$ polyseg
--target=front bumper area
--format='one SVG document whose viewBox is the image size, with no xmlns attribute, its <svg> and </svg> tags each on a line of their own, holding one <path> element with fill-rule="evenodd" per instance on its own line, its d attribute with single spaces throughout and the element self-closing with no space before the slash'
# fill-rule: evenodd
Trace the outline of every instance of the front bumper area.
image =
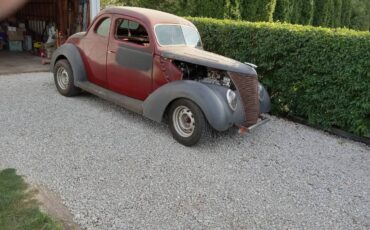
<svg viewBox="0 0 370 230">
<path fill-rule="evenodd" d="M 239 93 L 243 108 L 245 117 L 245 121 L 242 126 L 249 127 L 257 123 L 259 117 L 260 111 L 259 93 L 258 90 L 259 89 L 258 84 L 259 84 L 257 76 L 251 76 L 238 73 L 229 73 L 229 75 L 236 88 Z"/>
<path fill-rule="evenodd" d="M 243 134 L 248 133 L 261 126 L 265 124 L 270 121 L 270 118 L 266 117 L 267 116 L 260 115 L 258 121 L 253 125 L 249 127 L 246 127 L 242 125 L 236 124 L 235 125 L 238 129 L 238 133 L 241 134 Z"/>
</svg>

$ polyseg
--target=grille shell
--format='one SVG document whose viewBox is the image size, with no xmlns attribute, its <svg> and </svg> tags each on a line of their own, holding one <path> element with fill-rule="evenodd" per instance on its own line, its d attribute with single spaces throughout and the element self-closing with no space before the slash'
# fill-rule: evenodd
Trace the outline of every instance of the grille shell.
<svg viewBox="0 0 370 230">
<path fill-rule="evenodd" d="M 260 113 L 259 103 L 258 88 L 258 81 L 257 76 L 244 75 L 237 73 L 229 73 L 229 75 L 240 95 L 241 99 L 243 105 L 246 118 L 245 123 L 241 125 L 249 127 L 257 123 Z"/>
</svg>

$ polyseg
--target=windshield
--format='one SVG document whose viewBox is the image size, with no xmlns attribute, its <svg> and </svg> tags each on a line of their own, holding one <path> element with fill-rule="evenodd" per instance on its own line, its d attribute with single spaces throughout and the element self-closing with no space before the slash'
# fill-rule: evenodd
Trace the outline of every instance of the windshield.
<svg viewBox="0 0 370 230">
<path fill-rule="evenodd" d="M 156 25 L 155 30 L 156 36 L 160 45 L 164 46 L 183 45 L 201 48 L 202 46 L 200 35 L 196 29 L 192 27 L 183 25 Z"/>
</svg>

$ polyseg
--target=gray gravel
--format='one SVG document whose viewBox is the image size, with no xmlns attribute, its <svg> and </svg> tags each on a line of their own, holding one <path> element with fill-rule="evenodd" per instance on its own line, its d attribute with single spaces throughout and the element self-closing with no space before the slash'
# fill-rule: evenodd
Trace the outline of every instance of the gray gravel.
<svg viewBox="0 0 370 230">
<path fill-rule="evenodd" d="M 297 124 L 273 117 L 271 122 L 243 137 L 229 132 L 193 148 L 186 148 L 174 141 L 165 125 L 157 124 L 89 94 L 73 98 L 65 98 L 58 94 L 54 86 L 51 74 L 45 73 L 0 76 L 0 168 L 14 167 L 33 183 L 43 184 L 59 194 L 74 216 L 76 222 L 86 229 L 290 229 L 370 229 L 370 147 L 346 140 Z"/>
</svg>

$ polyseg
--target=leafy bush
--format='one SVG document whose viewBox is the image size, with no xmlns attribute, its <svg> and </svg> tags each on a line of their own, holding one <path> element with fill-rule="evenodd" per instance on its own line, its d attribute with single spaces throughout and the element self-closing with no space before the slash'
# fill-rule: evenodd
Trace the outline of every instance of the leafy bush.
<svg viewBox="0 0 370 230">
<path fill-rule="evenodd" d="M 370 137 L 370 32 L 360 32 L 344 29 L 332 29 L 276 23 L 270 23 L 264 22 L 260 23 L 202 18 L 189 18 L 198 28 L 202 36 L 206 49 L 238 60 L 252 62 L 259 66 L 258 70 L 261 80 L 266 86 L 272 97 L 274 114 L 296 116 L 307 119 L 311 124 L 316 124 L 325 128 L 336 127 L 343 129 L 361 136 Z"/>
</svg>

